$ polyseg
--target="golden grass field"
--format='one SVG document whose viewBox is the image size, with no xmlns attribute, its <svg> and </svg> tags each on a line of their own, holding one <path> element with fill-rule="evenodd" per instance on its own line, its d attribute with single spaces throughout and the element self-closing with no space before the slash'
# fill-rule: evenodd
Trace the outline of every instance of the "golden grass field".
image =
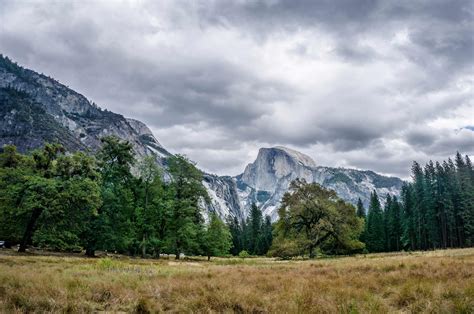
<svg viewBox="0 0 474 314">
<path fill-rule="evenodd" d="M 319 260 L 279 261 L 267 258 L 229 259 L 214 259 L 210 263 L 203 260 L 145 260 L 126 258 L 98 258 L 94 259 L 70 256 L 21 256 L 3 251 L 0 255 L 0 312 L 126 312 L 203 312 L 348 313 L 424 313 L 474 313 L 474 249 L 460 249 L 440 251 L 391 254 L 375 254 Z"/>
</svg>

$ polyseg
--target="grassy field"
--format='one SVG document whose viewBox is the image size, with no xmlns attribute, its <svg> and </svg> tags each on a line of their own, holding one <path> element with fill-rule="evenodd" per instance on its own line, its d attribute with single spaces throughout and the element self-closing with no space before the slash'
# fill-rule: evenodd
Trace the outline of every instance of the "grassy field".
<svg viewBox="0 0 474 314">
<path fill-rule="evenodd" d="M 278 261 L 263 258 L 235 259 L 216 259 L 210 262 L 203 261 L 146 260 L 123 258 L 115 259 L 105 258 L 89 259 L 80 257 L 44 256 L 21 256 L 3 251 L 0 255 L 0 312 L 79 312 L 116 311 L 145 313 L 162 311 L 179 312 L 268 312 L 305 313 L 309 312 L 338 313 L 434 312 L 449 313 L 474 313 L 474 249 L 463 249 L 405 254 L 382 254 L 307 261 Z"/>
</svg>

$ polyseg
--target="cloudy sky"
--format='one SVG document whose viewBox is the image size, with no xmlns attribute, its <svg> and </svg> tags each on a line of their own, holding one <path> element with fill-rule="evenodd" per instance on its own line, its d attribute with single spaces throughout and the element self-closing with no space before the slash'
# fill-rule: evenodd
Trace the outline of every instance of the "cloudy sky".
<svg viewBox="0 0 474 314">
<path fill-rule="evenodd" d="M 25 66 L 54 77 L 105 108 L 146 122 L 163 145 L 171 151 L 186 154 L 205 170 L 220 174 L 239 174 L 255 157 L 259 147 L 283 145 L 308 153 L 320 165 L 363 168 L 406 178 L 412 161 L 442 160 L 458 151 L 474 155 L 474 118 L 474 1 L 373 1 L 369 0 L 205 1 L 14 1 L 0 0 L 0 51 Z"/>
</svg>

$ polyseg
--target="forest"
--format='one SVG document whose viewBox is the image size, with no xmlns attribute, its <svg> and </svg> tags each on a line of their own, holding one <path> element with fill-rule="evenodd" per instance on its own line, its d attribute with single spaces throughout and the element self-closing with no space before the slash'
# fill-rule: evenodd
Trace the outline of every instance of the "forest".
<svg viewBox="0 0 474 314">
<path fill-rule="evenodd" d="M 455 156 L 454 162 L 450 157 L 447 161 L 433 163 L 431 160 L 423 168 L 418 162 L 414 162 L 412 168 L 412 182 L 404 185 L 400 198 L 386 196 L 385 207 L 381 207 L 378 195 L 373 191 L 367 215 L 360 201 L 357 207 L 357 214 L 366 221 L 366 227 L 361 236 L 361 240 L 366 243 L 366 247 L 369 252 L 429 250 L 464 247 L 472 247 L 474 243 L 474 173 L 471 161 L 467 154 L 464 158 L 459 152 Z"/>
<path fill-rule="evenodd" d="M 316 184 L 298 180 L 292 183 L 281 204 L 278 221 L 272 224 L 269 217 L 265 217 L 254 203 L 247 219 L 242 221 L 230 216 L 224 222 L 213 212 L 204 220 L 202 208 L 209 198 L 202 182 L 202 174 L 186 156 L 177 155 L 166 159 L 166 174 L 151 156 L 138 161 L 129 142 L 106 136 L 102 141 L 102 148 L 94 155 L 81 152 L 69 153 L 59 144 L 49 144 L 28 154 L 20 154 L 14 146 L 4 146 L 0 155 L 0 240 L 5 240 L 9 246 L 18 245 L 18 252 L 25 252 L 29 245 L 47 250 L 70 252 L 83 252 L 88 256 L 94 256 L 98 251 L 153 258 L 158 258 L 163 254 L 172 254 L 178 259 L 184 254 L 188 256 L 202 255 L 207 257 L 233 255 L 244 257 L 252 255 L 268 255 L 282 258 L 375 252 L 426 250 L 474 246 L 474 171 L 469 157 L 457 153 L 454 161 L 430 162 L 423 168 L 415 161 L 412 168 L 412 182 L 404 184 L 400 198 L 387 195 L 384 207 L 374 190 L 368 210 L 364 208 L 360 199 L 357 207 L 343 201 L 335 193 Z"/>
<path fill-rule="evenodd" d="M 163 253 L 174 254 L 178 260 L 183 253 L 211 256 L 226 254 L 230 249 L 231 235 L 223 222 L 214 214 L 210 215 L 208 224 L 204 224 L 199 204 L 208 198 L 202 183 L 202 174 L 188 159 L 178 155 L 167 160 L 169 174 L 172 179 L 165 183 L 163 174 L 152 156 L 136 163 L 131 143 L 112 137 L 104 137 L 101 150 L 94 157 L 81 152 L 68 154 L 60 144 L 48 144 L 28 155 L 19 154 L 13 146 L 5 146 L 0 157 L 0 237 L 13 245 L 19 244 L 19 251 L 24 252 L 29 245 L 56 251 L 85 251 L 86 256 L 94 256 L 97 250 L 114 253 L 158 257 Z"/>
</svg>

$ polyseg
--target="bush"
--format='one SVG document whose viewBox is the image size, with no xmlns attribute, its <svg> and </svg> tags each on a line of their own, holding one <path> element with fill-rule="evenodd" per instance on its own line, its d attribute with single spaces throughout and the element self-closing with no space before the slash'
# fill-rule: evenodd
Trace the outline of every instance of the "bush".
<svg viewBox="0 0 474 314">
<path fill-rule="evenodd" d="M 267 255 L 271 257 L 278 257 L 282 259 L 290 259 L 296 256 L 298 256 L 302 253 L 297 242 L 298 241 L 293 240 L 277 238 L 274 242 L 272 246 Z"/>
<path fill-rule="evenodd" d="M 239 254 L 238 256 L 241 258 L 246 258 L 250 257 L 250 255 L 246 250 L 242 250 Z"/>
</svg>

